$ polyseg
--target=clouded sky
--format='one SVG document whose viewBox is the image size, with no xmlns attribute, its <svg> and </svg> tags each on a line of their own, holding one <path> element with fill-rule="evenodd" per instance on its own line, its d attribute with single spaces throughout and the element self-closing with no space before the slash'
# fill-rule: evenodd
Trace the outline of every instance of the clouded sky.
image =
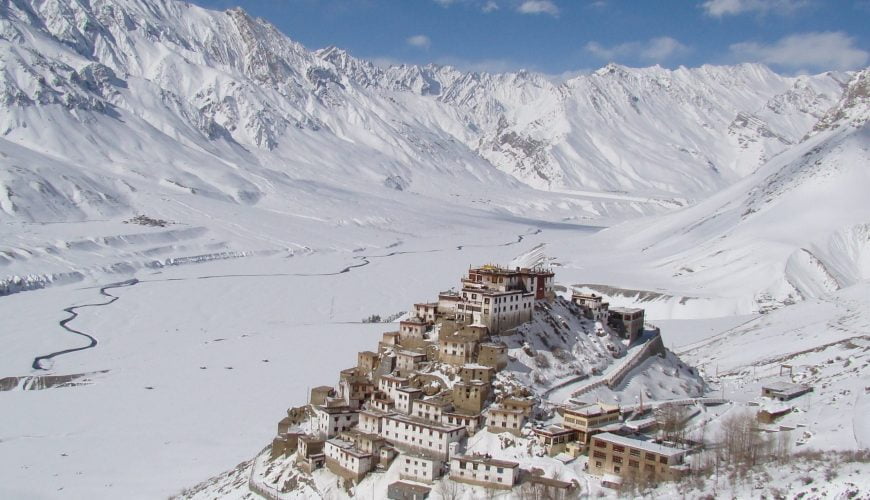
<svg viewBox="0 0 870 500">
<path fill-rule="evenodd" d="M 201 6 L 223 9 L 239 5 L 257 17 L 265 18 L 295 40 L 313 49 L 336 45 L 359 57 L 382 63 L 398 62 L 451 64 L 466 70 L 505 71 L 524 68 L 556 75 L 589 70 L 613 61 L 632 66 L 662 65 L 668 67 L 745 62 L 762 62 L 781 72 L 792 73 L 861 68 L 870 64 L 870 0 L 706 0 L 695 2 L 674 0 L 287 0 L 193 0 Z"/>
</svg>

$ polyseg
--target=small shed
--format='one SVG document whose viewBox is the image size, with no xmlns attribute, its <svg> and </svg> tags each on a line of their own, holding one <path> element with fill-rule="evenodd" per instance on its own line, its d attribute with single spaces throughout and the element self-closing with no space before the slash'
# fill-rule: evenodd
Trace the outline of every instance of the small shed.
<svg viewBox="0 0 870 500">
<path fill-rule="evenodd" d="M 813 387 L 804 385 L 785 382 L 776 382 L 762 386 L 762 396 L 784 401 L 791 400 L 809 392 L 813 392 Z"/>
<path fill-rule="evenodd" d="M 757 414 L 757 419 L 759 423 L 772 423 L 782 417 L 786 415 L 792 411 L 792 408 L 787 406 L 783 406 L 781 407 L 769 408 L 761 410 Z"/>
</svg>

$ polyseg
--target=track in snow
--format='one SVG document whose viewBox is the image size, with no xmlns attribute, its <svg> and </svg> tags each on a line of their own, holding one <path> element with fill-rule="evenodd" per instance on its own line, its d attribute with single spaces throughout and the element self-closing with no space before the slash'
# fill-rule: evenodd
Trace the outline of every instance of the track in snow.
<svg viewBox="0 0 870 500">
<path fill-rule="evenodd" d="M 74 334 L 82 336 L 89 339 L 89 344 L 81 347 L 67 349 L 36 357 L 33 361 L 32 368 L 36 370 L 49 370 L 43 364 L 44 361 L 51 360 L 57 356 L 94 348 L 98 343 L 97 339 L 86 333 L 71 328 L 66 325 L 78 316 L 78 309 L 89 307 L 100 307 L 109 305 L 120 298 L 106 292 L 110 289 L 131 286 L 140 282 L 136 278 L 125 281 L 111 284 L 105 286 L 100 289 L 100 294 L 110 298 L 107 302 L 72 306 L 63 310 L 71 315 L 58 323 L 62 328 Z"/>
</svg>

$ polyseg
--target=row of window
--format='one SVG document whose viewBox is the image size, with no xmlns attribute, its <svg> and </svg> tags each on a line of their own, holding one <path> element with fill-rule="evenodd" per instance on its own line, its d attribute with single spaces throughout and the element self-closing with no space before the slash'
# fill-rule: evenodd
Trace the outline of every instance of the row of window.
<svg viewBox="0 0 870 500">
<path fill-rule="evenodd" d="M 475 462 L 471 462 L 470 464 L 472 469 L 476 471 L 478 470 L 478 466 L 480 465 L 481 470 L 489 471 L 494 470 L 500 474 L 504 472 L 504 467 L 493 467 L 489 465 L 479 464 Z M 470 463 L 460 461 L 459 466 L 460 469 L 467 469 L 466 466 Z"/>
<path fill-rule="evenodd" d="M 485 481 L 490 481 L 490 477 L 489 475 L 485 475 L 483 479 Z M 466 476 L 465 475 L 465 471 L 460 470 L 459 475 L 462 477 Z M 496 481 L 500 483 L 504 481 L 503 480 L 501 477 L 496 477 Z"/>
<path fill-rule="evenodd" d="M 615 453 L 624 453 L 626 448 L 625 446 L 613 444 L 612 448 Z M 605 449 L 607 448 L 607 443 L 600 440 L 595 440 L 595 447 Z M 642 452 L 638 449 L 630 448 L 629 453 L 631 456 L 640 457 Z M 645 457 L 646 460 L 655 461 L 657 457 L 654 453 L 646 452 Z M 667 457 L 662 456 L 658 457 L 658 461 L 663 464 L 669 463 Z M 593 455 L 598 458 L 603 458 L 604 454 L 596 450 Z M 614 462 L 621 463 L 622 459 L 619 457 L 614 457 Z"/>
</svg>

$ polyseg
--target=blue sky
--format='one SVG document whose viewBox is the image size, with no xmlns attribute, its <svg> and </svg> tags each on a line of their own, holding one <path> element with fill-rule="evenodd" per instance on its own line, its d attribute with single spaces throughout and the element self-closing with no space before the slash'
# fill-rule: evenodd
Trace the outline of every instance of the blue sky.
<svg viewBox="0 0 870 500">
<path fill-rule="evenodd" d="M 312 49 L 335 45 L 346 49 L 354 55 L 383 64 L 396 62 L 452 64 L 464 70 L 507 71 L 523 68 L 555 75 L 587 71 L 612 61 L 632 66 L 662 65 L 668 67 L 760 61 L 783 73 L 793 73 L 853 69 L 870 66 L 870 0 L 705 0 L 696 2 L 672 0 L 275 0 L 194 0 L 198 5 L 221 9 L 240 6 L 257 17 L 265 18 L 295 40 Z"/>
</svg>

